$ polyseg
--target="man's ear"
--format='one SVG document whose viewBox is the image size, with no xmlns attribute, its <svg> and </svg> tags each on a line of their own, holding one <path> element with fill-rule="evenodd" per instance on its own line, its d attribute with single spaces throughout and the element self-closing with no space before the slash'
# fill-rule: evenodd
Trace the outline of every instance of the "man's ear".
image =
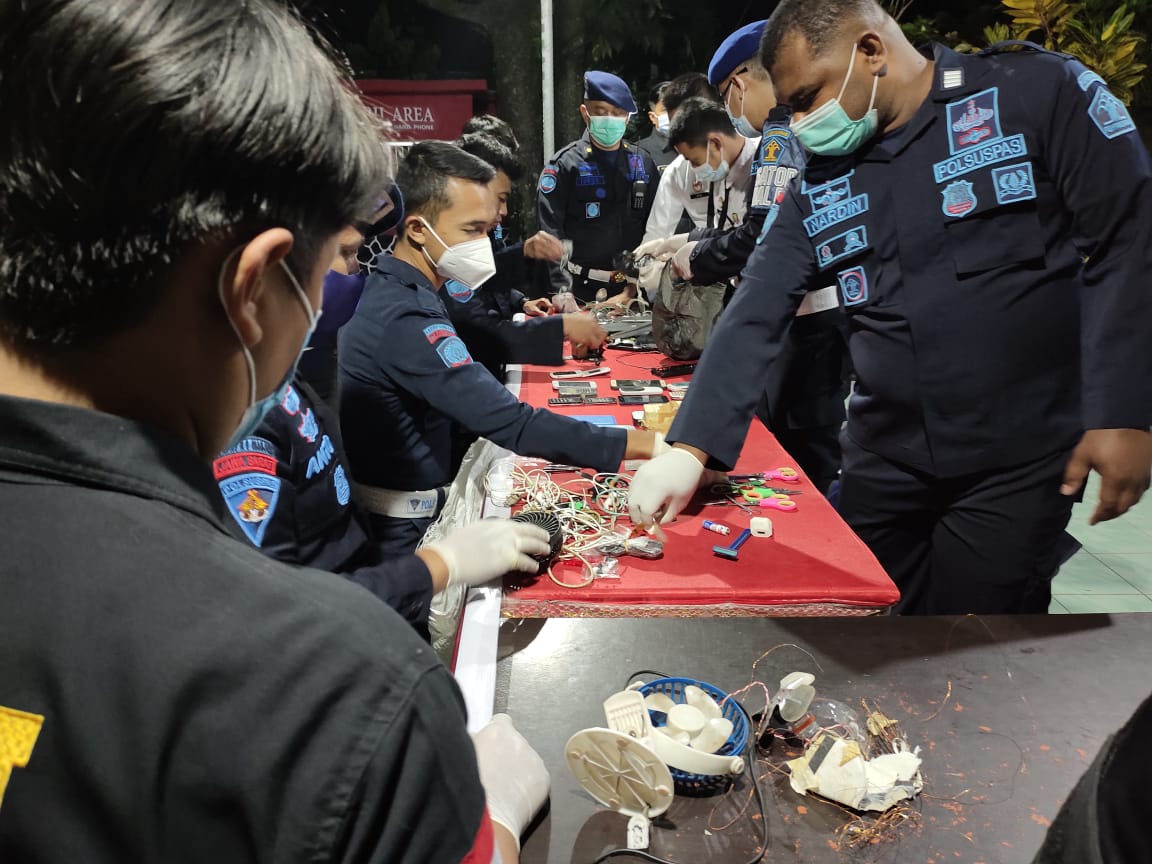
<svg viewBox="0 0 1152 864">
<path fill-rule="evenodd" d="M 414 246 L 418 248 L 426 246 L 429 236 L 429 232 L 423 220 L 413 213 L 405 217 L 404 223 L 404 237 Z"/>
<path fill-rule="evenodd" d="M 590 124 L 590 116 L 588 112 L 587 108 L 585 104 L 581 104 L 579 108 L 580 113 L 582 118 L 586 125 Z"/>
<path fill-rule="evenodd" d="M 273 228 L 258 234 L 245 245 L 232 252 L 224 262 L 221 283 L 221 301 L 244 344 L 250 348 L 258 344 L 264 336 L 258 313 L 268 286 L 270 271 L 277 269 L 293 248 L 294 239 L 291 232 L 283 228 Z"/>
<path fill-rule="evenodd" d="M 865 54 L 870 73 L 876 76 L 882 77 L 887 74 L 888 59 L 886 46 L 882 38 L 876 32 L 867 32 L 860 37 L 857 42 L 858 49 Z"/>
</svg>

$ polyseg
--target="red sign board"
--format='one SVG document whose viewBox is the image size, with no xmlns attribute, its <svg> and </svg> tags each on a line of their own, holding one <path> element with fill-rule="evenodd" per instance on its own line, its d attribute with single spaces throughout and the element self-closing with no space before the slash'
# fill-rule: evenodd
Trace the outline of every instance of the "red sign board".
<svg viewBox="0 0 1152 864">
<path fill-rule="evenodd" d="M 389 131 L 389 136 L 398 141 L 452 140 L 458 137 L 464 125 L 475 113 L 482 112 L 487 108 L 487 83 L 483 80 L 405 81 L 372 79 L 357 81 L 363 100 Z"/>
</svg>

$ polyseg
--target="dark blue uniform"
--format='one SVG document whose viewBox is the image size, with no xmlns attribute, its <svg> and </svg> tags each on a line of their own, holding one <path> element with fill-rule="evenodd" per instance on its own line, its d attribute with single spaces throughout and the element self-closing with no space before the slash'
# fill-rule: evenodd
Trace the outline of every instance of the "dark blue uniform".
<svg viewBox="0 0 1152 864">
<path fill-rule="evenodd" d="M 420 627 L 427 622 L 433 585 L 427 567 L 418 557 L 386 555 L 369 534 L 351 498 L 350 482 L 337 419 L 298 373 L 284 400 L 270 411 L 256 432 L 214 460 L 214 474 L 235 526 L 246 539 L 274 559 L 340 574 L 367 588 Z"/>
<path fill-rule="evenodd" d="M 839 436 L 844 419 L 850 369 L 844 315 L 838 308 L 798 315 L 786 336 L 782 353 L 766 376 L 764 393 L 755 413 L 821 491 L 826 492 L 839 475 L 841 467 Z M 707 284 L 726 281 L 743 271 L 763 231 L 766 218 L 785 190 L 802 181 L 807 155 L 788 130 L 790 114 L 774 110 L 766 123 L 752 168 L 753 182 L 749 185 L 746 217 L 741 224 L 725 231 L 695 229 L 689 239 L 698 241 L 691 258 L 694 283 Z M 827 286 L 829 280 L 817 277 L 809 286 L 813 291 Z"/>
<path fill-rule="evenodd" d="M 573 294 L 580 300 L 592 301 L 599 289 L 604 288 L 611 296 L 619 291 L 607 282 L 593 278 L 592 270 L 610 272 L 614 270 L 614 257 L 625 250 L 630 250 L 641 244 L 659 177 L 655 164 L 647 152 L 623 141 L 618 150 L 606 151 L 592 145 L 587 132 L 581 137 L 558 151 L 541 172 L 537 198 L 537 215 L 540 228 L 564 240 L 572 241 L 573 249 L 570 262 L 576 273 L 570 273 Z M 550 294 L 567 290 L 568 284 L 560 265 L 548 262 Z"/>
<path fill-rule="evenodd" d="M 922 612 L 1046 612 L 1054 568 L 1049 552 L 1059 543 L 1072 503 L 1058 493 L 1065 457 L 1086 428 L 1147 428 L 1152 422 L 1152 166 L 1126 112 L 1095 74 L 1065 57 L 1032 51 L 963 56 L 937 45 L 933 91 L 909 123 L 845 158 L 812 157 L 803 186 L 791 192 L 745 270 L 745 284 L 725 314 L 696 372 L 696 382 L 668 437 L 702 447 L 722 465 L 734 464 L 759 393 L 759 375 L 774 359 L 806 287 L 817 278 L 836 283 L 850 323 L 850 347 L 858 382 L 849 407 L 841 510 L 901 588 L 900 610 Z"/>
<path fill-rule="evenodd" d="M 626 450 L 626 430 L 601 428 L 521 403 L 480 364 L 475 363 L 452 324 L 432 284 L 416 269 L 388 254 L 378 257 L 356 313 L 342 334 L 339 352 L 342 428 L 354 479 L 359 484 L 390 492 L 435 492 L 452 482 L 452 422 L 515 452 L 608 471 L 617 470 Z M 392 551 L 410 551 L 417 544 L 439 507 L 402 517 L 373 515 L 371 520 L 378 537 L 386 538 Z"/>
<path fill-rule="evenodd" d="M 674 148 L 670 147 L 668 135 L 655 129 L 645 138 L 635 142 L 634 147 L 643 151 L 649 155 L 657 169 L 658 174 L 662 174 L 664 170 L 678 155 Z"/>
</svg>

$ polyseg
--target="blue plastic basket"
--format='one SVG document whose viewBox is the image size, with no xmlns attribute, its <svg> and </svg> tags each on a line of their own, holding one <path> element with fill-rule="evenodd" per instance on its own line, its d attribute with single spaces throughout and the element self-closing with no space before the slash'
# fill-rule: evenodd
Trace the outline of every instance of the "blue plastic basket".
<svg viewBox="0 0 1152 864">
<path fill-rule="evenodd" d="M 732 723 L 733 731 L 725 743 L 716 753 L 722 756 L 742 756 L 747 744 L 749 731 L 746 715 L 734 699 L 728 699 L 727 694 L 707 682 L 684 678 L 661 678 L 643 684 L 637 689 L 645 696 L 656 693 L 661 693 L 671 698 L 674 702 L 682 704 L 686 702 L 684 691 L 688 685 L 697 686 L 715 700 L 721 707 L 722 715 Z M 729 782 L 729 775 L 709 775 L 690 773 L 668 766 L 678 793 L 699 795 L 709 794 L 723 790 Z M 648 710 L 653 726 L 660 727 L 666 724 L 667 717 L 663 712 Z"/>
</svg>

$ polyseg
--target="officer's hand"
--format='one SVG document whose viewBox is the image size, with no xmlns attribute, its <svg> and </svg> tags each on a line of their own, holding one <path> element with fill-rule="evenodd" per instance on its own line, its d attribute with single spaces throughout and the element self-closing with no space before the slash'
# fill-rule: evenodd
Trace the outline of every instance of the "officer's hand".
<svg viewBox="0 0 1152 864">
<path fill-rule="evenodd" d="M 553 783 L 540 756 L 516 729 L 507 714 L 497 714 L 479 732 L 472 736 L 472 744 L 476 749 L 476 763 L 488 802 L 488 815 L 494 822 L 507 828 L 516 839 L 516 847 L 520 849 L 520 837 L 548 798 L 548 789 Z"/>
<path fill-rule="evenodd" d="M 500 519 L 483 519 L 455 530 L 442 539 L 424 547 L 442 557 L 448 569 L 448 584 L 479 585 L 514 571 L 536 574 L 540 564 L 530 556 L 546 556 L 550 551 L 548 532 L 539 527 Z"/>
<path fill-rule="evenodd" d="M 686 280 L 690 280 L 693 275 L 691 264 L 691 256 L 696 246 L 696 242 L 690 242 L 682 246 L 673 256 L 672 263 L 674 270 L 679 278 Z"/>
<path fill-rule="evenodd" d="M 688 242 L 688 232 L 665 238 L 649 241 L 638 247 L 633 253 L 638 257 L 647 254 L 654 256 L 671 255 L 675 253 Z"/>
<path fill-rule="evenodd" d="M 629 511 L 631 520 L 637 525 L 650 525 L 657 521 L 663 524 L 672 521 L 690 500 L 698 488 L 704 473 L 703 458 L 686 449 L 676 446 L 642 466 L 636 471 L 629 489 Z"/>
<path fill-rule="evenodd" d="M 525 300 L 522 307 L 524 314 L 530 317 L 546 316 L 552 313 L 553 307 L 551 301 L 545 298 L 536 298 L 538 299 Z"/>
<path fill-rule="evenodd" d="M 520 836 L 546 801 L 549 793 L 550 777 L 542 759 L 515 728 L 507 714 L 496 714 L 489 723 L 472 736 L 475 749 L 481 782 L 485 789 L 489 814 L 493 822 L 506 827 L 517 840 L 518 848 Z"/>
<path fill-rule="evenodd" d="M 525 257 L 556 262 L 560 262 L 564 253 L 563 243 L 560 239 L 544 231 L 539 231 L 534 235 L 525 240 L 523 250 Z"/>
<path fill-rule="evenodd" d="M 1090 470 L 1096 470 L 1101 476 L 1100 501 L 1090 520 L 1090 525 L 1120 516 L 1137 503 L 1149 487 L 1152 476 L 1152 433 L 1137 429 L 1095 429 L 1086 431 L 1067 464 L 1061 494 L 1074 496 L 1083 485 Z"/>
<path fill-rule="evenodd" d="M 607 333 L 593 317 L 585 313 L 571 313 L 563 315 L 563 330 L 564 338 L 571 341 L 574 347 L 578 345 L 594 349 L 604 344 L 607 339 Z"/>
</svg>

